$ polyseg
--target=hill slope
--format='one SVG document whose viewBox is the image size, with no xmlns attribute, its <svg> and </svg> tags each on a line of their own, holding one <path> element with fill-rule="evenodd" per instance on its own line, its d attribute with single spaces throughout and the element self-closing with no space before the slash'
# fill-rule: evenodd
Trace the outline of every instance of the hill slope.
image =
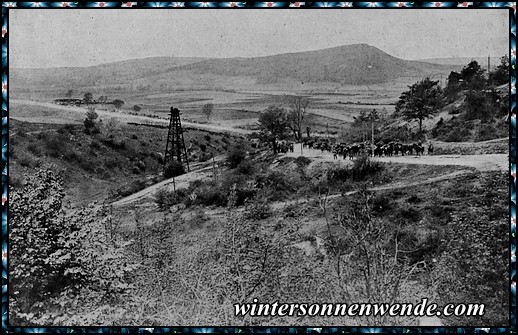
<svg viewBox="0 0 518 335">
<path fill-rule="evenodd" d="M 49 87 L 71 87 L 78 88 L 123 85 L 117 88 L 122 90 L 139 85 L 146 90 L 158 90 L 164 83 L 185 86 L 189 83 L 205 85 L 222 85 L 226 88 L 233 83 L 235 87 L 240 87 L 239 80 L 252 84 L 267 85 L 281 83 L 293 84 L 308 83 L 336 83 L 344 85 L 359 85 L 388 83 L 402 77 L 413 78 L 409 82 L 417 80 L 428 75 L 447 74 L 452 70 L 457 70 L 457 66 L 435 64 L 399 59 L 367 44 L 356 44 L 320 50 L 253 58 L 234 58 L 216 59 L 160 57 L 127 61 L 84 68 L 30 69 L 11 69 L 10 85 L 13 90 Z"/>
<path fill-rule="evenodd" d="M 365 44 L 356 44 L 320 50 L 254 58 L 211 59 L 195 64 L 185 65 L 178 69 L 187 70 L 197 74 L 206 73 L 229 76 L 252 76 L 257 78 L 258 83 L 275 83 L 288 78 L 303 82 L 329 82 L 353 85 L 375 84 L 388 82 L 401 77 L 420 77 L 437 73 L 448 73 L 453 67 L 443 65 L 404 60 L 392 56 L 375 47 Z"/>
<path fill-rule="evenodd" d="M 137 79 L 156 75 L 165 72 L 173 71 L 176 67 L 205 60 L 205 58 L 161 57 L 130 60 L 87 67 L 38 68 L 36 69 L 14 68 L 10 69 L 10 88 L 16 90 L 28 86 L 44 88 L 45 87 L 63 87 L 76 88 L 93 86 L 108 85 L 127 84 Z"/>
</svg>

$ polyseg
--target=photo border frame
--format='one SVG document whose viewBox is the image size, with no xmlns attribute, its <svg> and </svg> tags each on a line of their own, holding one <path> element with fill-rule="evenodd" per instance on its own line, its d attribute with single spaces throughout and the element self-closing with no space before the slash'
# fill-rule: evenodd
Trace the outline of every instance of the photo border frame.
<svg viewBox="0 0 518 335">
<path fill-rule="evenodd" d="M 512 2 L 334 2 L 83 2 L 2 2 L 2 332 L 7 333 L 177 333 L 181 334 L 204 333 L 364 333 L 516 333 L 516 151 L 516 3 Z M 213 8 L 242 10 L 251 8 L 276 9 L 323 8 L 349 10 L 360 8 L 364 9 L 389 8 L 403 10 L 410 10 L 420 8 L 476 8 L 480 9 L 509 8 L 509 64 L 510 68 L 509 131 L 509 242 L 509 287 L 510 293 L 509 314 L 510 326 L 505 328 L 439 327 L 324 327 L 317 328 L 311 327 L 153 327 L 43 327 L 39 328 L 27 327 L 11 327 L 8 323 L 8 209 L 9 202 L 8 185 L 8 123 L 9 119 L 8 108 L 8 83 L 9 79 L 8 58 L 9 29 L 8 24 L 9 10 L 13 8 L 30 10 L 32 8 L 50 8 L 66 10 L 68 8 L 124 8 L 128 10 L 146 8 L 153 8 L 171 10 L 180 10 L 184 8 Z"/>
</svg>

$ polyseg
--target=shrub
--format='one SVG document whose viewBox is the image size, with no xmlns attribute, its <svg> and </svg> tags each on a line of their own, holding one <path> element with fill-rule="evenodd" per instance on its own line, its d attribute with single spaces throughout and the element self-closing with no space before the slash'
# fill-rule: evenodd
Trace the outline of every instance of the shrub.
<svg viewBox="0 0 518 335">
<path fill-rule="evenodd" d="M 147 183 L 143 180 L 137 180 L 135 181 L 134 181 L 130 184 L 124 187 L 117 190 L 118 194 L 124 197 L 128 196 L 137 192 L 145 188 Z"/>
<path fill-rule="evenodd" d="M 420 220 L 422 216 L 420 212 L 414 208 L 409 206 L 405 206 L 407 207 L 400 208 L 398 212 L 399 216 L 407 221 L 416 223 Z"/>
<path fill-rule="evenodd" d="M 218 184 L 214 182 L 207 183 L 203 183 L 197 187 L 196 186 L 192 189 L 190 187 L 187 193 L 188 195 L 184 198 L 184 202 L 187 206 L 200 204 L 207 206 L 225 206 L 227 202 L 227 194 L 228 190 L 225 189 Z"/>
<path fill-rule="evenodd" d="M 198 161 L 201 162 L 205 162 L 209 160 L 210 158 L 210 156 L 204 153 L 202 153 L 199 158 Z"/>
<path fill-rule="evenodd" d="M 11 159 L 17 158 L 16 151 L 14 147 L 14 142 L 16 141 L 10 140 L 8 151 L 9 149 L 8 154 Z"/>
<path fill-rule="evenodd" d="M 451 214 L 449 213 L 453 212 L 454 208 L 450 206 L 447 206 L 441 205 L 439 201 L 435 200 L 434 200 L 430 206 L 428 208 L 431 215 L 431 218 L 435 224 L 444 225 L 450 222 L 451 218 Z"/>
<path fill-rule="evenodd" d="M 61 179 L 49 170 L 40 170 L 33 176 L 29 176 L 26 185 L 20 190 L 15 190 L 11 193 L 10 212 L 10 257 L 9 268 L 11 289 L 10 293 L 17 302 L 17 307 L 24 311 L 28 312 L 31 305 L 37 301 L 41 301 L 47 292 L 53 294 L 67 284 L 71 279 L 71 274 L 65 275 L 65 268 L 48 261 L 52 254 L 64 248 L 66 240 L 64 232 L 70 232 L 69 221 L 63 220 L 60 214 L 64 194 Z"/>
<path fill-rule="evenodd" d="M 35 161 L 30 156 L 26 155 L 20 157 L 18 161 L 21 166 L 26 167 L 31 167 L 34 165 Z"/>
<path fill-rule="evenodd" d="M 245 211 L 245 217 L 252 220 L 260 220 L 265 219 L 271 216 L 271 210 L 268 204 L 266 199 L 262 198 L 256 198 L 246 204 Z"/>
<path fill-rule="evenodd" d="M 467 140 L 470 138 L 471 134 L 470 130 L 473 129 L 473 124 L 468 122 L 462 122 L 457 118 L 453 118 L 447 122 L 438 123 L 436 127 L 432 129 L 431 135 L 439 140 L 449 142 L 459 142 Z"/>
<path fill-rule="evenodd" d="M 365 154 L 355 159 L 353 166 L 351 169 L 351 174 L 354 181 L 362 181 L 371 176 L 383 170 L 383 166 L 378 162 L 372 161 L 367 154 Z"/>
<path fill-rule="evenodd" d="M 182 189 L 177 190 L 176 193 L 173 191 L 169 191 L 164 188 L 160 188 L 155 194 L 155 202 L 158 206 L 160 210 L 167 210 L 173 205 L 178 204 L 186 196 L 184 190 Z"/>
<path fill-rule="evenodd" d="M 227 155 L 227 161 L 229 164 L 231 169 L 235 168 L 244 160 L 246 156 L 246 152 L 243 146 L 239 145 L 237 146 L 232 147 Z"/>
<path fill-rule="evenodd" d="M 64 198 L 63 181 L 49 169 L 37 171 L 35 175 L 27 176 L 27 182 L 23 189 L 11 191 L 12 203 L 10 207 L 10 260 L 9 265 L 10 305 L 11 321 L 21 325 L 36 325 L 61 324 L 67 321 L 72 310 L 81 306 L 91 311 L 96 309 L 111 299 L 122 297 L 129 286 L 124 281 L 125 276 L 134 268 L 125 264 L 120 243 L 106 228 L 110 226 L 111 217 L 104 208 L 94 207 L 79 210 L 65 215 L 62 208 L 62 203 Z M 102 300 L 93 299 L 100 294 L 104 295 Z"/>
<path fill-rule="evenodd" d="M 79 162 L 79 166 L 84 170 L 88 172 L 95 172 L 95 168 L 97 167 L 88 160 L 82 160 Z"/>
<path fill-rule="evenodd" d="M 90 143 L 90 147 L 91 149 L 95 149 L 99 150 L 101 147 L 101 146 L 99 142 L 100 141 L 94 140 Z"/>
<path fill-rule="evenodd" d="M 185 173 L 185 169 L 182 163 L 180 162 L 174 161 L 170 161 L 172 162 L 168 163 L 164 170 L 164 177 L 166 178 L 170 178 L 175 177 L 181 175 Z"/>
<path fill-rule="evenodd" d="M 373 211 L 378 213 L 382 213 L 393 208 L 393 202 L 391 198 L 383 194 L 382 194 L 375 196 L 372 201 L 372 209 Z"/>
<path fill-rule="evenodd" d="M 66 124 L 59 127 L 58 127 L 56 131 L 60 134 L 72 134 L 74 131 L 74 125 L 70 124 Z"/>
<path fill-rule="evenodd" d="M 113 149 L 123 150 L 126 149 L 126 144 L 124 140 L 117 140 L 111 137 L 109 138 L 102 139 L 102 142 L 109 147 Z"/>
<path fill-rule="evenodd" d="M 295 163 L 300 169 L 304 169 L 306 167 L 311 163 L 311 159 L 308 158 L 304 156 L 300 156 L 295 159 Z"/>
<path fill-rule="evenodd" d="M 483 126 L 478 129 L 476 141 L 484 141 L 494 139 L 500 137 L 498 132 L 496 128 L 493 124 L 488 124 Z"/>
<path fill-rule="evenodd" d="M 243 161 L 238 165 L 236 169 L 238 173 L 245 175 L 250 175 L 253 173 L 254 169 L 254 168 L 253 164 L 249 161 L 245 160 L 246 161 Z"/>
<path fill-rule="evenodd" d="M 294 195 L 299 190 L 308 186 L 306 181 L 302 180 L 299 174 L 288 172 L 290 171 L 268 170 L 258 174 L 255 177 L 254 183 L 259 190 L 266 189 L 268 190 L 267 196 L 270 201 L 277 201 L 285 199 L 290 196 Z"/>
<path fill-rule="evenodd" d="M 59 158 L 66 153 L 67 153 L 68 149 L 67 144 L 66 146 L 66 141 L 62 136 L 58 136 L 56 137 L 52 137 L 46 144 L 46 151 L 48 155 L 54 158 Z"/>
<path fill-rule="evenodd" d="M 341 182 L 347 181 L 352 177 L 352 173 L 350 169 L 343 167 L 336 167 L 338 168 L 330 169 L 328 176 L 329 181 L 343 181 Z"/>
<path fill-rule="evenodd" d="M 9 175 L 8 179 L 8 183 L 9 187 L 12 187 L 13 189 L 20 188 L 24 186 L 23 180 L 20 178 L 14 177 L 16 176 Z"/>
<path fill-rule="evenodd" d="M 207 148 L 208 147 L 204 144 L 200 144 L 199 147 L 202 152 L 205 152 Z"/>
<path fill-rule="evenodd" d="M 85 130 L 84 128 L 85 133 L 89 134 L 97 132 L 98 133 L 97 125 L 96 119 L 98 118 L 98 114 L 96 113 L 94 108 L 89 108 L 86 114 L 86 117 L 83 123 Z M 96 130 L 97 130 L 97 131 L 93 131 Z"/>
<path fill-rule="evenodd" d="M 70 162 L 76 161 L 74 162 L 80 161 L 80 157 L 76 152 L 72 151 L 68 151 L 63 155 L 63 159 Z"/>
<path fill-rule="evenodd" d="M 27 146 L 27 150 L 32 153 L 36 156 L 40 157 L 42 154 L 42 150 L 40 146 L 37 144 L 35 143 L 31 143 Z"/>
</svg>

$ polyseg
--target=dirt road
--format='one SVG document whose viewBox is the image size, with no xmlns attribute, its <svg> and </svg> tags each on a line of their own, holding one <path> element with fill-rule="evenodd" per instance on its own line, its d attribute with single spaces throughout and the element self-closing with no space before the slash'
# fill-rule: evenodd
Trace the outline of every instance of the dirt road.
<svg viewBox="0 0 518 335">
<path fill-rule="evenodd" d="M 406 164 L 445 165 L 454 165 L 459 166 L 472 167 L 482 171 L 503 171 L 508 170 L 507 155 L 501 154 L 494 154 L 492 155 L 471 155 L 457 156 L 453 155 L 435 156 L 423 156 L 419 157 L 409 156 L 402 156 L 375 158 L 376 160 L 386 162 L 392 162 Z M 370 188 L 371 191 L 377 191 L 417 186 L 454 178 L 467 174 L 472 173 L 472 171 L 466 169 L 435 177 L 428 178 L 417 182 L 398 182 L 383 186 Z M 169 190 L 173 190 L 173 179 L 168 179 L 147 188 L 125 198 L 114 202 L 113 205 L 118 206 L 127 205 L 144 198 L 151 198 L 161 188 L 165 187 Z M 192 180 L 210 178 L 212 175 L 212 167 L 208 166 L 191 172 L 175 178 L 176 188 L 186 188 Z M 353 164 L 350 160 L 346 159 L 334 160 L 332 154 L 328 152 L 321 152 L 320 150 L 304 149 L 303 154 L 316 160 L 327 161 L 333 161 L 345 164 Z M 277 209 L 298 202 L 305 200 L 300 199 L 272 204 L 273 209 Z M 289 153 L 288 156 L 300 157 L 300 146 L 298 153 Z M 329 200 L 343 195 L 336 194 L 328 197 Z M 345 194 L 346 196 L 355 194 L 357 191 L 352 191 Z M 223 160 L 222 156 L 219 156 L 218 161 Z"/>
<path fill-rule="evenodd" d="M 142 199 L 151 199 L 159 189 L 163 188 L 171 192 L 176 186 L 176 189 L 187 188 L 192 181 L 202 179 L 212 178 L 214 173 L 213 169 L 212 162 L 206 162 L 204 163 L 196 163 L 191 166 L 191 172 L 184 174 L 173 179 L 174 178 L 167 179 L 159 183 L 155 184 L 129 196 L 112 203 L 115 206 L 122 206 L 127 205 Z M 225 156 L 217 156 L 214 160 L 214 167 L 217 169 L 221 163 L 225 158 Z"/>
<path fill-rule="evenodd" d="M 374 160 L 382 162 L 389 162 L 407 164 L 444 165 L 451 165 L 473 167 L 479 170 L 484 171 L 500 170 L 504 171 L 509 169 L 508 155 L 504 154 L 487 154 L 483 155 L 426 155 L 418 157 L 413 155 L 407 156 L 375 157 Z M 288 153 L 288 156 L 297 157 L 302 155 L 311 158 L 324 161 L 340 161 L 346 163 L 351 161 L 347 159 L 345 161 L 341 158 L 337 160 L 333 159 L 333 154 L 330 152 L 305 148 L 301 151 L 300 144 L 295 144 L 294 151 L 293 153 Z"/>
<path fill-rule="evenodd" d="M 24 105 L 37 106 L 67 112 L 66 123 L 70 123 L 70 121 L 83 122 L 87 109 L 82 107 L 57 105 L 52 103 L 39 101 L 11 99 L 9 102 L 11 106 L 14 105 Z M 115 118 L 120 121 L 127 123 L 129 122 L 156 125 L 168 125 L 170 120 L 152 118 L 150 117 L 138 115 L 132 115 L 121 112 L 114 112 L 103 110 L 96 110 L 96 113 L 102 118 Z M 187 128 L 191 128 L 215 132 L 226 132 L 244 135 L 252 132 L 250 130 L 234 128 L 226 126 L 210 124 L 201 124 L 190 122 L 182 121 L 182 125 Z M 40 123 L 63 123 L 63 117 L 57 114 L 56 117 L 46 117 L 37 121 Z M 21 116 L 11 113 L 10 118 L 27 122 L 34 122 L 34 120 L 30 117 Z"/>
</svg>

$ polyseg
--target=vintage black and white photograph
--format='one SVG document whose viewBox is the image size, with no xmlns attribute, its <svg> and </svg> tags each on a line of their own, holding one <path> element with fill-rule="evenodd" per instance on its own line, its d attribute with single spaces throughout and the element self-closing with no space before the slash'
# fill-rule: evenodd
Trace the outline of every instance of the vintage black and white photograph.
<svg viewBox="0 0 518 335">
<path fill-rule="evenodd" d="M 303 326 L 312 327 L 335 326 L 509 326 L 509 9 L 500 9 L 148 9 L 47 9 L 9 9 L 9 148 L 9 246 L 9 326 Z"/>
</svg>

